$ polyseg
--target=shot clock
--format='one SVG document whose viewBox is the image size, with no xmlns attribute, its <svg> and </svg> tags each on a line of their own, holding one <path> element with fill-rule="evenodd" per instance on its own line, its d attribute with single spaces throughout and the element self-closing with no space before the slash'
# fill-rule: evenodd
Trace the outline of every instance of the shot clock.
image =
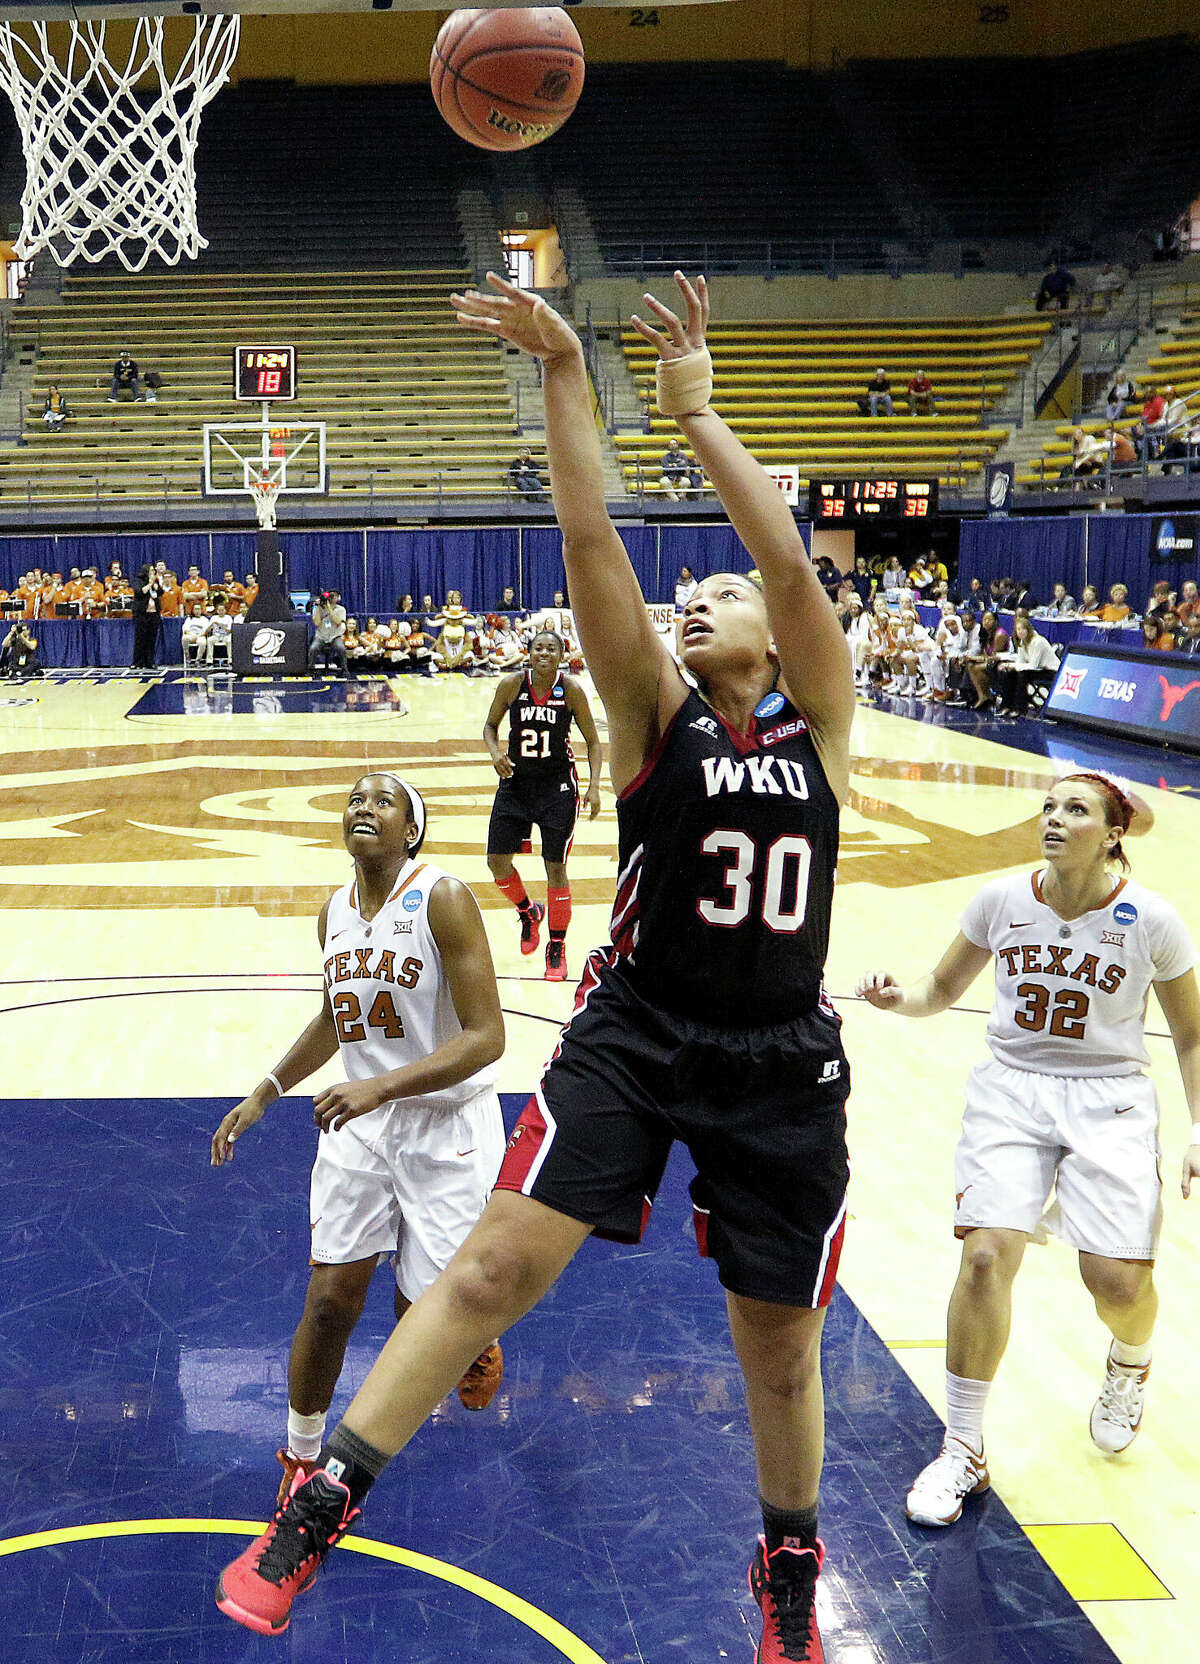
<svg viewBox="0 0 1200 1664">
<path fill-rule="evenodd" d="M 831 481 L 811 480 L 809 490 L 809 519 L 815 523 L 848 523 L 862 519 L 897 520 L 929 520 L 937 514 L 938 482 L 934 480 L 913 480 L 873 476 L 869 477 L 846 477 Z"/>
<path fill-rule="evenodd" d="M 234 397 L 240 401 L 294 400 L 296 396 L 296 349 L 292 346 L 257 347 L 238 347 L 234 349 Z"/>
</svg>

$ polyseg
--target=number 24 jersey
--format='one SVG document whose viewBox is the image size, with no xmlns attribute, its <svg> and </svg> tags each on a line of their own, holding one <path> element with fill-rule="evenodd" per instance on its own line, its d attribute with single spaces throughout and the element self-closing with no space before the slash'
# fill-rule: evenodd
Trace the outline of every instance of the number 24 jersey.
<svg viewBox="0 0 1200 1664">
<path fill-rule="evenodd" d="M 969 903 L 959 923 L 964 937 L 995 955 L 995 999 L 988 1023 L 988 1043 L 997 1060 L 1012 1068 L 1068 1077 L 1134 1075 L 1150 1064 L 1143 1027 L 1151 983 L 1175 979 L 1197 963 L 1197 950 L 1176 908 L 1155 893 L 1129 880 L 1119 880 L 1102 906 L 1074 920 L 1065 920 L 1043 900 L 1039 872 L 994 880 Z"/>
</svg>

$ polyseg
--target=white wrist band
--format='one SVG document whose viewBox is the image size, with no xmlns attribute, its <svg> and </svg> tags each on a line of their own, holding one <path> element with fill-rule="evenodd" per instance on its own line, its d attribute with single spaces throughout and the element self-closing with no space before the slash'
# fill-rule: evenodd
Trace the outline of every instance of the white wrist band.
<svg viewBox="0 0 1200 1664">
<path fill-rule="evenodd" d="M 1193 1124 L 1192 1135 L 1189 1143 L 1189 1147 L 1200 1147 L 1200 1123 Z"/>
<path fill-rule="evenodd" d="M 701 348 L 675 359 L 658 361 L 656 365 L 656 402 L 661 414 L 671 416 L 684 416 L 698 413 L 710 403 L 713 389 L 713 370 L 711 356 L 707 348 Z"/>
<path fill-rule="evenodd" d="M 284 1090 L 278 1078 L 274 1073 L 268 1072 L 264 1078 L 270 1081 L 275 1087 L 279 1097 L 285 1096 Z"/>
</svg>

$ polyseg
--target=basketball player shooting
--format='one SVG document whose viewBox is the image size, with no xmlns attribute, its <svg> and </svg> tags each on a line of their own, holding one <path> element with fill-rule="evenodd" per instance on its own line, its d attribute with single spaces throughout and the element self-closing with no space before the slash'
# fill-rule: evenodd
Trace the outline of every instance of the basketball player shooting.
<svg viewBox="0 0 1200 1664">
<path fill-rule="evenodd" d="M 846 1205 L 845 1103 L 850 1086 L 837 1017 L 821 989 L 855 699 L 849 650 L 781 493 L 712 408 L 707 289 L 676 274 L 687 322 L 648 296 L 657 325 L 637 324 L 659 352 L 659 409 L 674 415 L 761 575 L 763 588 L 735 573 L 709 575 L 686 603 L 678 647 L 692 686 L 652 627 L 635 573 L 605 507 L 602 460 L 581 344 L 573 328 L 541 299 L 489 274 L 491 291 L 451 297 L 461 322 L 542 359 L 551 486 L 581 645 L 609 721 L 611 779 L 618 798 L 620 870 L 609 947 L 588 957 L 581 1003 L 511 1137 L 494 1195 L 453 1262 L 399 1323 L 307 1481 L 297 1483 L 269 1528 L 223 1572 L 217 1601 L 229 1615 L 265 1634 L 286 1628 L 293 1599 L 358 1515 L 371 1485 L 490 1338 L 515 1322 L 545 1294 L 591 1232 L 636 1242 L 675 1138 L 685 1141 L 698 1169 L 692 1187 L 699 1250 L 716 1262 L 746 1391 L 764 1525 L 749 1576 L 764 1619 L 756 1664 L 823 1663 L 814 1596 L 824 1550 L 817 1536 L 817 1498 L 823 1455 L 822 1327 L 839 1260 Z"/>
<path fill-rule="evenodd" d="M 277 1454 L 284 1469 L 279 1498 L 314 1469 L 344 1355 L 380 1258 L 395 1255 L 397 1318 L 437 1277 L 481 1213 L 503 1153 L 503 1126 L 491 1068 L 504 1049 L 504 1025 L 487 939 L 475 899 L 466 885 L 417 858 L 425 835 L 425 806 L 416 788 L 387 772 L 360 778 L 348 796 L 342 823 L 344 843 L 354 862 L 354 878 L 323 905 L 318 923 L 326 986 L 320 1012 L 261 1084 L 223 1118 L 211 1142 L 211 1165 L 232 1162 L 236 1144 L 276 1098 L 291 1092 L 339 1052 L 347 1079 L 314 1098 L 314 1117 L 321 1134 L 311 1180 L 312 1266 L 305 1305 L 290 1351 L 287 1440 Z M 467 1368 L 457 1387 L 467 1409 L 483 1409 L 495 1393 L 503 1370 L 499 1345 L 487 1345 Z"/>
</svg>

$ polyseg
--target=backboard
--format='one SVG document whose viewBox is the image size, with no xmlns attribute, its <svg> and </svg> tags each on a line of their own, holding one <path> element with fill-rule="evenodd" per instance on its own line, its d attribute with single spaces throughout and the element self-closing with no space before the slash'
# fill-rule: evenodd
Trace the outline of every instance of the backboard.
<svg viewBox="0 0 1200 1664">
<path fill-rule="evenodd" d="M 413 11 L 446 12 L 452 9 L 444 0 L 5 0 L 0 11 L 5 22 L 35 20 L 44 21 L 147 16 L 213 16 L 238 14 L 271 15 L 294 15 L 310 13 Z M 656 0 L 657 7 L 731 2 L 731 0 Z M 612 0 L 573 0 L 573 6 L 611 6 Z M 517 4 L 521 0 L 493 0 L 495 9 Z"/>
<path fill-rule="evenodd" d="M 203 489 L 207 496 L 231 496 L 250 492 L 253 482 L 266 476 L 278 484 L 281 495 L 319 495 L 328 492 L 328 475 L 326 455 L 326 424 L 270 415 L 266 420 L 203 424 Z"/>
</svg>

